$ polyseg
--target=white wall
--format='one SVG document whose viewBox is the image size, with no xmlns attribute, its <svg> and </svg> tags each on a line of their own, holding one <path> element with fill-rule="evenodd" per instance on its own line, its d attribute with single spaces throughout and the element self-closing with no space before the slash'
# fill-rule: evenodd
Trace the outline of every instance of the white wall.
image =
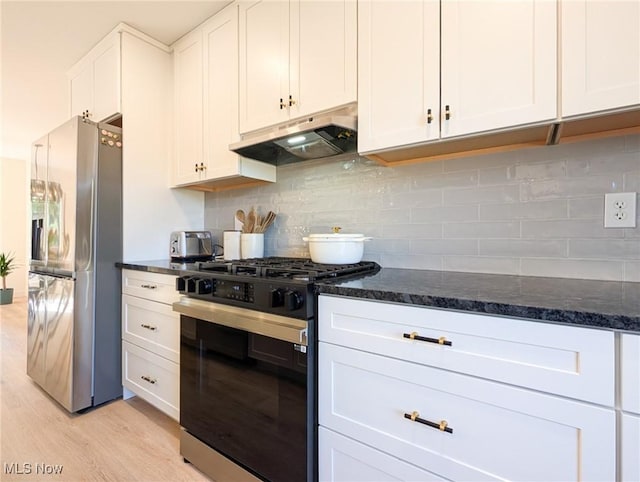
<svg viewBox="0 0 640 482">
<path fill-rule="evenodd" d="M 27 296 L 28 248 L 27 238 L 28 226 L 27 220 L 28 192 L 28 163 L 22 160 L 0 158 L 0 252 L 12 252 L 15 256 L 16 270 L 7 277 L 7 286 L 14 288 L 14 298 Z"/>
</svg>

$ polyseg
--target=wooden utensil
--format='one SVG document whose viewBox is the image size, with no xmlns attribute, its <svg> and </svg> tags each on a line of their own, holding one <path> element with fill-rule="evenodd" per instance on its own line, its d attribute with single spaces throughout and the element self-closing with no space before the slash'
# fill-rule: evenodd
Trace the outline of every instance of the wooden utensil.
<svg viewBox="0 0 640 482">
<path fill-rule="evenodd" d="M 236 212 L 236 219 L 244 225 L 245 221 L 245 214 L 243 210 L 242 209 L 238 209 Z"/>
<path fill-rule="evenodd" d="M 249 233 L 253 233 L 254 231 L 256 216 L 255 208 L 252 207 L 251 211 L 247 214 L 246 219 L 245 228 L 244 232 Z"/>
<path fill-rule="evenodd" d="M 272 224 L 276 217 L 276 215 L 273 211 L 269 211 L 265 217 L 263 221 L 260 226 L 260 232 L 265 232 L 268 227 Z"/>
</svg>

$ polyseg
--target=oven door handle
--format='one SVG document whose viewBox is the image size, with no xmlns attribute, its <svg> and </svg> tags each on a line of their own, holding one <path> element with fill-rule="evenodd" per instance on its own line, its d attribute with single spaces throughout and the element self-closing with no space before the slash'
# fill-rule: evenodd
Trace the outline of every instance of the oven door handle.
<svg viewBox="0 0 640 482">
<path fill-rule="evenodd" d="M 244 331 L 307 346 L 307 321 L 243 308 L 190 298 L 182 297 L 179 302 L 174 302 L 172 306 L 174 311 L 190 317 L 216 324 L 238 329 Z"/>
</svg>

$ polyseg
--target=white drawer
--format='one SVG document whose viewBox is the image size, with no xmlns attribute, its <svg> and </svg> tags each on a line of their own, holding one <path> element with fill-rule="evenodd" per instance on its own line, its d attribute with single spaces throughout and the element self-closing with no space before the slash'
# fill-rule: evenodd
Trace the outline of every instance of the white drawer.
<svg viewBox="0 0 640 482">
<path fill-rule="evenodd" d="M 640 481 L 640 416 L 626 414 L 622 414 L 621 421 L 621 445 L 620 449 L 621 457 L 621 476 L 620 480 L 624 482 Z"/>
<path fill-rule="evenodd" d="M 179 365 L 123 340 L 123 384 L 126 388 L 167 414 L 176 420 L 179 420 Z"/>
<path fill-rule="evenodd" d="M 510 318 L 328 296 L 319 296 L 319 340 L 418 363 L 490 379 L 614 407 L 615 356 L 614 332 L 536 322 Z M 435 342 L 406 338 L 413 333 L 431 339 Z M 450 346 L 437 343 L 442 336 Z"/>
<path fill-rule="evenodd" d="M 173 311 L 170 305 L 147 300 L 128 295 L 122 295 L 122 337 L 126 340 L 174 362 L 179 363 L 180 359 L 180 315 Z"/>
<path fill-rule="evenodd" d="M 318 435 L 319 439 L 319 482 L 331 481 L 338 482 L 364 482 L 431 481 L 442 481 L 446 480 L 415 466 L 324 428 L 320 426 Z"/>
<path fill-rule="evenodd" d="M 134 270 L 123 270 L 122 275 L 122 287 L 123 293 L 168 304 L 171 304 L 180 299 L 180 295 L 175 286 L 176 275 L 156 273 Z"/>
<path fill-rule="evenodd" d="M 626 334 L 621 334 L 621 362 L 620 366 L 621 376 L 621 406 L 622 410 L 635 413 L 640 415 L 640 335 Z"/>
<path fill-rule="evenodd" d="M 401 361 L 324 343 L 319 343 L 319 424 L 450 480 L 615 480 L 615 411 L 611 408 L 605 408 L 420 365 Z M 438 426 L 444 419 L 452 433 L 440 430 Z M 415 410 L 418 418 L 414 422 L 409 418 Z M 426 421 L 436 424 L 436 428 L 427 425 Z"/>
</svg>

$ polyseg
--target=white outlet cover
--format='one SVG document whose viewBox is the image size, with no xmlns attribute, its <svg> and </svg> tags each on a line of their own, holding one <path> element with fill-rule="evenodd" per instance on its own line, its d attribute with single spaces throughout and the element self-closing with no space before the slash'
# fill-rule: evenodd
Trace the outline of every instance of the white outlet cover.
<svg viewBox="0 0 640 482">
<path fill-rule="evenodd" d="M 605 228 L 636 228 L 636 218 L 637 192 L 626 192 L 624 193 L 609 193 L 605 194 L 604 225 Z"/>
</svg>

